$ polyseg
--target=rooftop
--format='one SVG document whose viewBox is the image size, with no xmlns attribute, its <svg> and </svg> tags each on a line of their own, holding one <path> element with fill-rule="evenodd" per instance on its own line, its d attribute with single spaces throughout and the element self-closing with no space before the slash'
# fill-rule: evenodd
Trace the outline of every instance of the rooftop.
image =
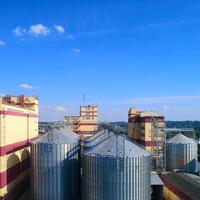
<svg viewBox="0 0 200 200">
<path fill-rule="evenodd" d="M 189 138 L 180 133 L 176 135 L 175 136 L 168 140 L 167 139 L 167 143 L 180 144 L 195 144 L 196 143 L 195 140 L 194 140 L 191 138 Z"/>
<path fill-rule="evenodd" d="M 79 136 L 69 129 L 57 128 L 52 129 L 54 130 L 49 130 L 49 133 L 47 133 L 37 139 L 32 142 L 35 143 L 41 143 L 58 144 L 63 144 L 72 143 L 80 138 L 79 137 Z"/>
<path fill-rule="evenodd" d="M 158 185 L 163 186 L 164 184 L 160 177 L 159 177 L 157 173 L 153 172 L 151 174 L 151 185 L 153 186 Z"/>
<path fill-rule="evenodd" d="M 142 112 L 141 112 L 140 116 L 143 117 L 160 117 L 160 114 L 154 111 L 144 111 Z"/>
<path fill-rule="evenodd" d="M 178 193 L 181 197 L 181 195 L 186 195 L 190 197 L 191 199 L 195 200 L 199 200 L 200 198 L 200 177 L 192 174 L 186 173 L 177 173 L 171 172 L 161 176 L 163 181 L 165 182 L 165 186 L 166 185 L 166 181 L 171 187 L 171 190 L 175 190 L 174 192 Z"/>
<path fill-rule="evenodd" d="M 109 137 L 99 144 L 93 148 L 89 148 L 89 149 L 85 151 L 85 155 L 89 155 L 89 156 L 93 155 L 100 156 L 123 157 L 137 157 L 150 156 L 149 152 L 143 149 L 136 144 L 129 140 L 128 137 L 122 134 L 111 134 Z"/>
</svg>

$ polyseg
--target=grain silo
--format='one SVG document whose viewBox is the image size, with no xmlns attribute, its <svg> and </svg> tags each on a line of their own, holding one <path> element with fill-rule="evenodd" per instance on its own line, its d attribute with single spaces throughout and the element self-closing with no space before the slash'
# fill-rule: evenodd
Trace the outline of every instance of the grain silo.
<svg viewBox="0 0 200 200">
<path fill-rule="evenodd" d="M 85 143 L 91 142 L 100 137 L 104 134 L 108 132 L 106 129 L 103 129 L 97 132 L 97 133 L 90 137 L 86 139 L 85 140 L 84 144 Z"/>
<path fill-rule="evenodd" d="M 177 135 L 170 139 L 166 142 L 166 167 L 167 171 L 187 171 L 185 172 L 195 173 L 197 169 L 197 143 L 192 139 L 185 136 L 181 134 L 177 134 Z"/>
<path fill-rule="evenodd" d="M 95 148 L 95 146 L 96 146 L 108 139 L 113 133 L 108 131 L 109 130 L 101 130 L 101 131 L 97 133 L 90 138 L 86 140 L 85 139 L 84 145 L 84 149 L 87 150 L 89 148 Z"/>
<path fill-rule="evenodd" d="M 90 148 L 84 151 L 83 156 L 82 165 L 83 163 L 83 193 L 82 191 L 83 200 L 146 200 L 150 200 L 151 196 L 150 181 L 151 161 L 150 154 L 129 140 L 125 135 L 117 134 L 113 134 L 98 145 L 92 148 Z"/>
<path fill-rule="evenodd" d="M 80 150 L 80 142 L 79 138 L 76 134 L 66 130 L 62 129 L 53 129 L 46 134 L 42 136 L 38 139 L 31 143 L 31 180 L 32 199 L 37 200 L 62 200 L 71 199 L 76 200 L 78 199 L 80 178 L 80 166 L 79 162 Z"/>
</svg>

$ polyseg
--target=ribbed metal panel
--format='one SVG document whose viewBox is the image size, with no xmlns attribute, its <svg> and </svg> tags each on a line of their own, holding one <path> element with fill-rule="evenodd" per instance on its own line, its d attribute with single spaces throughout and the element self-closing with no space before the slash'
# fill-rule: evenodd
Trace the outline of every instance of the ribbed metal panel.
<svg viewBox="0 0 200 200">
<path fill-rule="evenodd" d="M 90 138 L 86 140 L 85 139 L 84 145 L 84 149 L 87 150 L 87 149 L 95 147 L 105 141 L 112 135 L 114 134 L 111 132 L 106 131 L 108 130 L 101 130 L 101 131 L 97 133 L 93 136 Z"/>
<path fill-rule="evenodd" d="M 102 143 L 84 152 L 83 157 L 83 200 L 150 200 L 151 198 L 150 180 L 151 162 L 150 154 L 139 147 L 130 141 L 126 137 L 120 138 L 124 140 L 122 146 L 118 146 L 117 142 L 118 142 L 117 136 L 114 134 Z M 123 152 L 116 152 L 121 150 L 119 148 L 123 148 Z"/>
<path fill-rule="evenodd" d="M 53 135 L 46 135 L 35 141 L 31 145 L 31 180 L 32 198 L 35 200 L 65 200 L 63 199 L 77 200 L 78 198 L 80 179 L 79 161 L 80 149 L 80 142 L 77 136 L 68 138 L 70 134 L 66 136 L 65 134 L 69 134 L 65 131 L 62 132 L 54 130 Z"/>
<path fill-rule="evenodd" d="M 100 131 L 95 134 L 89 138 L 86 139 L 84 143 L 86 143 L 91 142 L 102 136 L 103 134 L 108 133 L 108 131 L 103 129 L 103 130 Z"/>
<path fill-rule="evenodd" d="M 171 171 L 178 170 L 194 173 L 197 171 L 197 144 L 195 141 L 180 134 L 178 134 L 178 135 L 168 141 L 166 145 L 166 167 L 167 171 Z"/>
</svg>

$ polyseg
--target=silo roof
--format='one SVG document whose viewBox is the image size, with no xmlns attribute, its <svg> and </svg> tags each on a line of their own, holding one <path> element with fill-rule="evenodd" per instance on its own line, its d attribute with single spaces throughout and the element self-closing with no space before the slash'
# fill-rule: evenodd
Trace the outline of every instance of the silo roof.
<svg viewBox="0 0 200 200">
<path fill-rule="evenodd" d="M 35 143 L 41 143 L 58 144 L 63 144 L 72 143 L 78 140 L 79 138 L 79 136 L 70 130 L 68 129 L 59 128 L 61 129 L 55 128 L 52 130 L 50 130 L 50 132 L 45 134 L 32 142 Z"/>
<path fill-rule="evenodd" d="M 150 156 L 150 153 L 140 147 L 128 139 L 128 137 L 124 135 L 120 134 L 112 134 L 110 137 L 100 144 L 93 148 L 91 148 L 85 151 L 84 154 L 90 156 L 101 156 L 120 157 L 135 157 Z"/>
<path fill-rule="evenodd" d="M 95 134 L 91 137 L 85 140 L 85 142 L 89 142 L 93 141 L 98 138 L 104 134 L 108 132 L 108 131 L 103 129 L 103 130 L 100 131 Z"/>
<path fill-rule="evenodd" d="M 168 140 L 167 139 L 167 143 L 180 144 L 195 144 L 196 143 L 194 139 L 186 137 L 186 136 L 180 133 L 176 135 L 172 138 Z"/>
<path fill-rule="evenodd" d="M 99 135 L 98 132 L 96 136 L 95 134 L 92 139 L 93 140 L 88 141 L 88 139 L 85 143 L 85 147 L 94 147 L 102 143 L 108 139 L 113 133 L 114 132 L 110 132 L 106 131 L 105 132 L 101 132 L 101 135 L 99 131 Z"/>
</svg>

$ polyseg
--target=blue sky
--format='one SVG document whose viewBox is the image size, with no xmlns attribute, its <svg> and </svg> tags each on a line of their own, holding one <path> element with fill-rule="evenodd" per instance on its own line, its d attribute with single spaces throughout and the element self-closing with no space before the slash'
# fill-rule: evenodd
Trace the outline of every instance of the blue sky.
<svg viewBox="0 0 200 200">
<path fill-rule="evenodd" d="M 77 114 L 79 105 L 83 102 L 83 93 L 86 93 L 86 103 L 98 103 L 100 110 L 100 121 L 127 120 L 127 111 L 130 106 L 135 106 L 142 110 L 153 109 L 166 116 L 166 119 L 177 120 L 200 120 L 200 82 L 199 78 L 200 70 L 200 2 L 184 0 L 153 1 L 145 0 L 140 1 L 132 0 L 91 0 L 93 1 L 83 0 L 20 1 L 2 0 L 0 4 L 0 68 L 1 72 L 0 89 L 0 94 L 23 94 L 30 95 L 35 94 L 39 96 L 40 106 L 40 120 L 60 120 L 64 114 Z"/>
</svg>

